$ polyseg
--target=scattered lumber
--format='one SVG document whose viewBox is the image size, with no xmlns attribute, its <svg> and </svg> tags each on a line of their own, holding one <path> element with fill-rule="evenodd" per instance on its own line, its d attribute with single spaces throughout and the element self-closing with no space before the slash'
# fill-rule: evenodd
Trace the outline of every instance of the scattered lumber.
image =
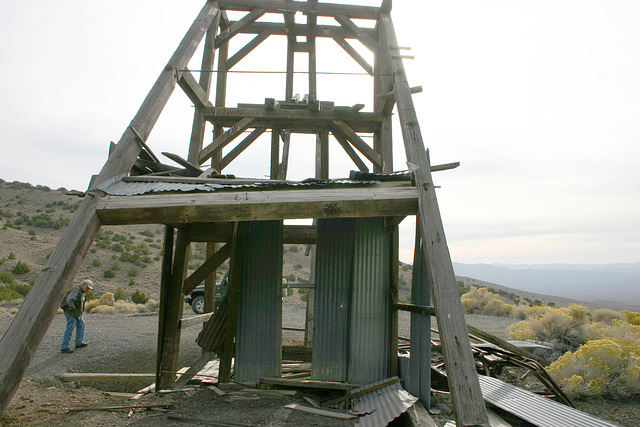
<svg viewBox="0 0 640 427">
<path fill-rule="evenodd" d="M 139 379 L 148 379 L 155 380 L 155 374 L 129 373 L 66 373 L 59 376 L 60 381 L 72 381 L 127 381 Z"/>
<path fill-rule="evenodd" d="M 285 406 L 285 408 L 314 414 L 333 418 L 340 419 L 344 419 L 344 420 L 357 418 L 355 415 L 344 413 L 332 411 L 310 407 L 299 404 L 290 404 Z"/>
<path fill-rule="evenodd" d="M 217 420 L 203 419 L 201 418 L 187 417 L 175 415 L 168 415 L 168 419 L 172 420 L 177 421 L 191 422 L 206 425 L 212 425 L 222 427 L 250 427 L 251 425 L 249 424 L 233 422 L 225 422 Z"/>
<path fill-rule="evenodd" d="M 260 384 L 278 385 L 295 388 L 310 388 L 321 389 L 344 390 L 351 390 L 360 386 L 358 385 L 330 381 L 308 380 L 302 380 L 278 378 L 260 378 Z"/>
<path fill-rule="evenodd" d="M 160 408 L 164 408 L 173 407 L 173 403 L 167 403 L 163 404 L 157 404 L 135 405 L 109 406 L 103 407 L 85 407 L 69 408 L 68 412 L 94 411 L 92 410 L 106 410 L 108 411 L 124 409 L 143 409 Z"/>
</svg>

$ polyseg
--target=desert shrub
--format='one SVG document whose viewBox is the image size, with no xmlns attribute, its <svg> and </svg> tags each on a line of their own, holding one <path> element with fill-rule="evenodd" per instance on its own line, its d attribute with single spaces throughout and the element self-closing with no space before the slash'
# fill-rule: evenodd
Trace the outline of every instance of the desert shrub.
<svg viewBox="0 0 640 427">
<path fill-rule="evenodd" d="M 8 254 L 8 259 L 11 260 L 15 260 L 15 254 L 12 252 L 10 252 L 9 256 Z"/>
<path fill-rule="evenodd" d="M 303 265 L 298 263 L 299 264 L 295 264 L 294 267 L 294 269 L 299 270 L 301 270 L 303 267 Z"/>
<path fill-rule="evenodd" d="M 14 283 L 15 279 L 12 273 L 6 272 L 0 272 L 0 282 L 6 284 Z"/>
<path fill-rule="evenodd" d="M 627 321 L 627 316 L 626 316 L 620 312 L 610 309 L 604 309 L 603 308 L 594 310 L 593 315 L 593 322 L 607 322 L 611 323 L 613 319 L 623 320 Z"/>
<path fill-rule="evenodd" d="M 131 277 L 136 277 L 138 274 L 138 269 L 135 267 L 131 267 L 128 272 L 128 276 Z"/>
<path fill-rule="evenodd" d="M 103 305 L 98 305 L 91 310 L 91 314 L 108 314 L 115 315 L 115 309 L 113 306 Z"/>
<path fill-rule="evenodd" d="M 16 300 L 22 297 L 19 293 L 12 289 L 7 286 L 3 286 L 1 287 L 0 288 L 0 301 L 11 301 Z"/>
<path fill-rule="evenodd" d="M 493 316 L 497 316 L 508 317 L 515 306 L 510 304 L 508 304 L 498 298 L 494 298 L 488 302 L 484 308 L 484 314 Z"/>
<path fill-rule="evenodd" d="M 96 299 L 94 292 L 92 290 L 88 290 L 85 294 L 85 301 L 91 301 Z"/>
<path fill-rule="evenodd" d="M 298 246 L 294 245 L 292 245 L 289 247 L 289 251 L 295 253 L 299 252 L 299 250 Z"/>
<path fill-rule="evenodd" d="M 623 320 L 614 319 L 610 322 L 598 322 L 591 324 L 586 327 L 586 332 L 588 340 L 595 340 L 609 338 L 622 339 L 635 342 L 640 344 L 640 325 L 631 324 Z"/>
<path fill-rule="evenodd" d="M 525 314 L 526 318 L 532 318 L 539 317 L 541 316 L 552 308 L 547 306 L 530 306 L 525 309 Z M 529 304 L 531 304 L 530 301 Z"/>
<path fill-rule="evenodd" d="M 159 305 L 158 301 L 151 299 L 149 299 L 145 304 L 149 311 L 153 312 L 158 311 Z"/>
<path fill-rule="evenodd" d="M 480 288 L 473 286 L 471 286 L 468 292 L 461 295 L 461 300 L 464 312 L 470 314 L 474 313 L 491 315 L 496 316 L 508 316 L 514 308 L 514 306 L 505 302 L 500 296 L 491 292 L 485 287 Z"/>
<path fill-rule="evenodd" d="M 136 314 L 138 313 L 137 304 L 136 304 L 132 302 L 128 302 L 121 300 L 117 300 L 115 303 L 113 308 L 117 312 L 128 314 Z"/>
<path fill-rule="evenodd" d="M 294 289 L 292 288 L 287 288 L 286 291 L 287 296 L 292 296 L 294 293 Z"/>
<path fill-rule="evenodd" d="M 111 270 L 116 271 L 122 270 L 121 269 L 121 265 L 117 262 L 116 262 L 112 265 Z"/>
<path fill-rule="evenodd" d="M 636 325 L 640 325 L 640 313 L 628 311 L 626 310 L 622 310 L 621 313 L 627 317 L 627 321 L 632 324 Z"/>
<path fill-rule="evenodd" d="M 114 294 L 114 299 L 116 302 L 119 301 L 125 301 L 126 299 L 126 295 L 124 291 L 121 286 L 118 286 Z"/>
<path fill-rule="evenodd" d="M 465 313 L 472 314 L 480 313 L 482 310 L 484 305 L 483 304 L 480 300 L 472 298 L 465 298 L 461 300 L 462 306 Z"/>
<path fill-rule="evenodd" d="M 104 278 L 114 278 L 115 276 L 115 272 L 113 270 L 109 269 L 107 271 L 106 269 L 103 273 Z"/>
<path fill-rule="evenodd" d="M 156 234 L 152 231 L 148 229 L 145 229 L 145 230 L 139 233 L 140 234 L 147 237 L 154 237 L 155 235 Z"/>
<path fill-rule="evenodd" d="M 148 301 L 148 297 L 137 288 L 136 287 L 136 291 L 132 294 L 131 299 L 131 301 L 137 304 L 144 304 Z"/>
<path fill-rule="evenodd" d="M 101 266 L 102 263 L 101 262 L 99 259 L 95 259 L 92 261 L 92 265 L 95 267 L 97 267 Z"/>
<path fill-rule="evenodd" d="M 12 269 L 12 273 L 16 275 L 20 275 L 25 274 L 31 271 L 30 267 L 25 263 L 21 261 L 18 261 L 14 266 Z"/>
<path fill-rule="evenodd" d="M 516 305 L 511 312 L 511 317 L 522 320 L 526 319 L 526 309 L 530 307 L 523 305 Z"/>
<path fill-rule="evenodd" d="M 100 304 L 105 305 L 113 306 L 115 302 L 114 294 L 110 292 L 107 292 L 101 296 L 99 300 Z"/>
<path fill-rule="evenodd" d="M 574 352 L 567 352 L 546 369 L 561 383 L 566 393 L 573 397 L 603 397 L 620 398 L 640 395 L 640 343 L 628 340 L 607 338 L 589 341 Z"/>
<path fill-rule="evenodd" d="M 15 282 L 12 282 L 7 285 L 8 288 L 16 292 L 22 296 L 22 297 L 26 296 L 29 292 L 31 290 L 32 286 L 31 284 L 19 284 Z"/>
</svg>

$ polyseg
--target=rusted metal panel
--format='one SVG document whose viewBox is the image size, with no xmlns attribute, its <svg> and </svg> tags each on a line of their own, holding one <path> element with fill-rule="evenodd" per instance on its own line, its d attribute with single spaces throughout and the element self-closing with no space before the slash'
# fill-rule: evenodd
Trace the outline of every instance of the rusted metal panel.
<svg viewBox="0 0 640 427">
<path fill-rule="evenodd" d="M 243 382 L 257 382 L 262 377 L 277 377 L 281 375 L 282 349 L 282 238 L 283 226 L 281 221 L 256 221 L 239 223 L 237 244 L 242 257 L 240 272 L 240 296 L 238 309 L 235 363 L 235 380 Z"/>
<path fill-rule="evenodd" d="M 318 219 L 315 277 L 315 314 L 314 347 L 312 363 L 312 377 L 319 380 L 334 381 L 346 381 L 349 339 L 350 300 L 352 278 L 354 234 L 354 220 L 350 218 L 343 219 Z"/>
<path fill-rule="evenodd" d="M 602 427 L 617 426 L 619 425 L 599 418 L 520 388 L 495 378 L 478 375 L 484 400 L 519 417 L 524 420 L 537 426 L 589 427 Z"/>
<path fill-rule="evenodd" d="M 370 427 L 385 426 L 403 413 L 419 399 L 403 389 L 400 383 L 397 382 L 386 386 L 357 397 L 353 398 L 354 413 L 362 416 L 356 425 L 364 427 Z M 389 378 L 360 387 L 350 392 L 356 393 L 376 386 L 390 380 Z"/>
<path fill-rule="evenodd" d="M 389 374 L 390 314 L 390 236 L 384 225 L 384 218 L 357 218 L 355 222 L 355 234 L 353 272 L 353 284 L 350 325 L 349 364 L 348 381 L 357 384 L 366 384 L 386 378 Z"/>
</svg>

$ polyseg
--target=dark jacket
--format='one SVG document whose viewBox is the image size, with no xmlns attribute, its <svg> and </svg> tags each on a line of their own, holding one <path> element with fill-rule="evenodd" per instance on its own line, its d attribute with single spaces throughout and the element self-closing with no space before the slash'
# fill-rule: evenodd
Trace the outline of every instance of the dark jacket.
<svg viewBox="0 0 640 427">
<path fill-rule="evenodd" d="M 64 298 L 60 306 L 64 312 L 74 317 L 80 317 L 84 309 L 84 293 L 80 285 L 74 285 L 67 293 Z"/>
</svg>

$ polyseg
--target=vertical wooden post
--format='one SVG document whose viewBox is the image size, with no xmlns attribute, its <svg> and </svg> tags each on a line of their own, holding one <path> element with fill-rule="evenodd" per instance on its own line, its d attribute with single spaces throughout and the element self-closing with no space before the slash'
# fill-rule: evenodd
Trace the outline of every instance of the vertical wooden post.
<svg viewBox="0 0 640 427">
<path fill-rule="evenodd" d="M 204 313 L 210 313 L 214 311 L 215 305 L 215 297 L 216 285 L 217 277 L 216 270 L 205 278 L 204 309 Z M 217 243 L 213 242 L 207 242 L 206 251 L 206 259 L 208 259 L 212 256 L 217 252 L 218 247 Z"/>
<path fill-rule="evenodd" d="M 374 52 L 374 111 L 382 114 L 383 118 L 379 129 L 374 134 L 374 150 L 382 156 L 383 164 L 381 167 L 374 163 L 373 170 L 376 173 L 389 173 L 393 172 L 393 154 L 391 110 L 384 110 L 385 102 L 377 96 L 386 93 L 391 87 L 391 77 L 386 75 L 390 69 L 390 52 L 382 49 L 383 43 L 381 39 L 383 35 L 379 25 L 377 27 L 378 33 L 379 45 L 378 49 Z"/>
<path fill-rule="evenodd" d="M 278 179 L 279 170 L 280 152 L 279 148 L 280 140 L 280 135 L 281 129 L 273 128 L 271 135 L 271 154 L 270 161 L 271 159 L 270 168 L 270 179 Z"/>
<path fill-rule="evenodd" d="M 174 381 L 176 375 L 179 352 L 179 348 L 181 331 L 179 327 L 179 322 L 182 316 L 183 308 L 183 302 L 182 285 L 186 275 L 188 259 L 190 251 L 190 243 L 185 230 L 180 229 L 177 234 L 175 251 L 172 271 L 169 282 L 167 284 L 165 292 L 166 299 L 163 303 L 164 315 L 159 321 L 164 323 L 162 328 L 163 336 L 158 338 L 162 341 L 162 352 L 161 359 L 159 364 L 160 378 L 156 388 L 158 390 L 170 387 Z"/>
<path fill-rule="evenodd" d="M 222 354 L 220 354 L 219 376 L 219 380 L 225 382 L 231 378 L 231 371 L 232 361 L 234 354 L 234 346 L 236 331 L 236 323 L 238 311 L 238 303 L 240 295 L 240 283 L 239 283 L 242 266 L 242 255 L 244 248 L 238 244 L 238 232 L 239 224 L 235 223 L 233 233 L 228 283 L 228 313 L 226 321 L 225 332 Z"/>
<path fill-rule="evenodd" d="M 168 298 L 169 288 L 172 281 L 171 277 L 172 273 L 174 236 L 174 226 L 165 226 L 164 242 L 162 266 L 161 271 L 158 325 L 158 337 L 156 363 L 156 387 L 159 391 L 159 386 L 161 379 L 163 353 L 164 339 L 166 323 L 166 315 L 168 308 Z"/>
<path fill-rule="evenodd" d="M 476 372 L 465 320 L 438 205 L 428 160 L 404 67 L 400 58 L 391 61 L 394 83 L 394 93 L 408 162 L 412 165 L 415 181 L 419 196 L 417 220 L 420 228 L 426 266 L 433 289 L 433 297 L 447 371 L 448 379 L 457 425 L 466 426 L 489 426 L 485 406 Z M 382 47 L 388 51 L 399 48 L 390 15 L 382 14 L 379 21 L 381 32 Z"/>
<path fill-rule="evenodd" d="M 316 55 L 316 37 L 313 35 L 316 28 L 317 16 L 313 13 L 307 14 L 307 26 L 311 35 L 307 35 L 307 40 L 309 60 L 309 100 L 313 101 L 317 100 L 317 92 Z M 308 0 L 309 3 L 317 3 L 319 0 Z"/>
<path fill-rule="evenodd" d="M 227 80 L 228 74 L 227 64 L 229 47 L 229 42 L 222 44 L 218 50 L 218 69 L 216 86 L 215 107 L 224 107 L 226 103 Z M 218 150 L 211 156 L 211 167 L 222 173 L 222 150 Z M 213 138 L 215 139 L 224 133 L 224 129 L 222 125 L 214 126 Z"/>
</svg>

